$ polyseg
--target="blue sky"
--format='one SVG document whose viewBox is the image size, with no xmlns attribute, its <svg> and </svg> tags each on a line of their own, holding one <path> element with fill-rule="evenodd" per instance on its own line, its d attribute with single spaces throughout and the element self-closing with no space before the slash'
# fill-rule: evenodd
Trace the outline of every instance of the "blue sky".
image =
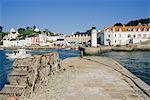
<svg viewBox="0 0 150 100">
<path fill-rule="evenodd" d="M 20 27 L 24 27 L 36 25 L 39 29 L 43 30 L 46 28 L 53 32 L 59 33 L 70 34 L 77 31 L 85 31 L 93 26 L 97 26 L 97 29 L 101 29 L 105 27 L 111 26 L 117 22 L 127 23 L 128 21 L 142 18 L 146 18 L 150 17 L 150 0 L 0 0 L 0 25 L 4 26 L 4 31 L 8 31 L 12 26 L 16 29 Z"/>
</svg>

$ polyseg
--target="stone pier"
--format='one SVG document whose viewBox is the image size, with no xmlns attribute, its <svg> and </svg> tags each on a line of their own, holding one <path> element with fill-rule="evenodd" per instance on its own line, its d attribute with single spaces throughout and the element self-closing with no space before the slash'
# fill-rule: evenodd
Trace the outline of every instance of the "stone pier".
<svg viewBox="0 0 150 100">
<path fill-rule="evenodd" d="M 27 100 L 150 100 L 150 86 L 145 83 L 140 79 L 131 73 L 117 62 L 110 58 L 93 56 L 80 58 L 78 57 L 68 58 L 62 61 L 60 66 L 57 52 L 45 55 L 36 55 L 31 58 L 23 59 L 17 59 L 13 65 L 13 71 L 8 75 L 8 79 L 11 83 L 6 85 L 1 92 L 1 96 L 4 96 L 2 100 L 6 100 L 10 97 L 17 97 L 13 100 Z"/>
<path fill-rule="evenodd" d="M 22 99 L 22 98 L 19 100 L 150 100 L 150 86 L 149 86 L 122 66 L 114 60 L 109 58 L 101 57 L 89 56 L 91 57 L 87 57 L 79 58 L 78 57 L 72 58 L 68 58 L 62 61 L 62 66 L 64 70 L 60 71 L 52 76 L 53 77 L 49 77 L 49 80 L 46 86 L 44 86 L 37 91 L 35 91 L 30 98 L 31 99 Z"/>
</svg>

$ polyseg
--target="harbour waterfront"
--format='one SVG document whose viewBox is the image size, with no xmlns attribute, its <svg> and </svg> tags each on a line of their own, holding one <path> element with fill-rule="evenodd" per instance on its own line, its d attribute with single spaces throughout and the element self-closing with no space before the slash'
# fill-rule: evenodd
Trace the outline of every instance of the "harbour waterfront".
<svg viewBox="0 0 150 100">
<path fill-rule="evenodd" d="M 150 52 L 148 51 L 142 51 L 126 52 L 119 52 L 111 51 L 113 52 L 108 52 L 104 53 L 94 54 L 97 56 L 101 56 L 108 57 L 112 58 L 118 62 L 126 68 L 135 75 L 141 79 L 149 85 L 150 85 L 150 57 L 149 59 L 150 55 Z"/>
<path fill-rule="evenodd" d="M 149 58 L 150 56 L 150 52 L 148 51 L 142 51 L 126 52 L 116 52 L 112 51 L 114 52 L 100 53 L 95 55 L 97 56 L 101 56 L 110 57 L 114 59 L 120 63 L 122 65 L 132 72 L 133 74 L 137 76 L 145 82 L 150 85 L 150 62 Z M 5 50 L 7 51 L 0 51 L 0 82 L 0 90 L 7 81 L 6 78 L 11 68 L 11 66 L 13 62 L 13 60 L 6 59 L 5 53 L 10 53 L 13 51 L 9 50 Z M 73 50 L 62 50 L 56 49 L 58 50 L 36 50 L 26 51 L 32 54 L 42 54 L 52 52 L 58 52 L 61 59 L 64 59 L 70 57 L 76 57 L 80 55 L 79 51 Z"/>
<path fill-rule="evenodd" d="M 12 67 L 13 60 L 7 59 L 5 54 L 7 53 L 11 53 L 14 51 L 10 50 L 6 50 L 2 51 L 1 49 L 0 54 L 0 90 L 2 89 L 5 83 L 7 83 L 7 74 L 11 71 Z M 73 50 L 69 50 L 59 49 L 61 50 L 57 49 L 54 49 L 50 50 L 30 50 L 28 51 L 27 49 L 27 52 L 33 54 L 33 55 L 36 54 L 43 54 L 51 52 L 57 52 L 59 53 L 59 57 L 62 59 L 64 59 L 70 57 L 75 57 L 79 56 L 80 52 L 79 54 L 79 51 Z"/>
</svg>

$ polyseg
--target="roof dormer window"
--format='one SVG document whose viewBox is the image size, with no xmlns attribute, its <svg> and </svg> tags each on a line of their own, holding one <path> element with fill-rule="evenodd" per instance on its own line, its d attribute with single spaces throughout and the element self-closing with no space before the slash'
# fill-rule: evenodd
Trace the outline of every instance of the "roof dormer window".
<svg viewBox="0 0 150 100">
<path fill-rule="evenodd" d="M 121 30 L 123 29 L 119 28 L 119 32 L 123 31 Z"/>
<path fill-rule="evenodd" d="M 134 33 L 136 30 L 134 27 L 133 29 Z"/>
<path fill-rule="evenodd" d="M 141 31 L 144 31 L 144 28 L 142 28 Z"/>
<path fill-rule="evenodd" d="M 147 29 L 145 28 L 142 30 L 147 31 Z"/>
<path fill-rule="evenodd" d="M 138 31 L 141 31 L 141 28 L 138 28 Z"/>
</svg>

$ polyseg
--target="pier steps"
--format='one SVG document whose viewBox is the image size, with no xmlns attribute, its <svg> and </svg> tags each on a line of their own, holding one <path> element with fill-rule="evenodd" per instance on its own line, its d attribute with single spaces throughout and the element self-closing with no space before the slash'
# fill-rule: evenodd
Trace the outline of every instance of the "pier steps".
<svg viewBox="0 0 150 100">
<path fill-rule="evenodd" d="M 8 100 L 9 97 L 21 96 L 22 93 L 26 87 L 26 85 L 16 85 L 8 84 L 10 85 L 5 85 L 4 87 L 0 92 L 0 96 L 2 100 Z"/>
<path fill-rule="evenodd" d="M 28 59 L 16 59 L 14 63 L 13 62 L 13 67 L 12 71 L 8 74 L 7 81 L 8 79 L 9 84 L 5 84 L 4 88 L 0 91 L 0 99 L 5 100 L 6 100 L 11 97 L 17 97 L 21 96 L 22 93 L 27 86 L 27 67 L 30 66 L 31 63 L 28 61 L 31 61 L 31 58 L 26 58 Z"/>
<path fill-rule="evenodd" d="M 8 73 L 8 81 L 12 84 L 19 84 L 17 85 L 21 84 L 26 85 L 27 83 L 27 71 L 23 71 L 13 70 L 12 73 L 11 71 L 9 75 Z"/>
<path fill-rule="evenodd" d="M 31 92 L 32 92 L 36 86 L 36 85 L 37 82 L 41 83 L 46 80 L 49 75 L 53 72 L 57 70 L 59 70 L 60 66 L 58 68 L 59 62 L 59 58 L 58 53 L 47 53 L 49 54 L 41 55 L 35 55 L 30 58 L 18 59 L 15 60 L 13 64 L 13 68 L 11 72 L 8 75 L 8 79 L 9 84 L 6 84 L 2 90 L 0 92 L 0 100 L 8 100 L 9 97 L 14 97 L 19 98 L 26 89 L 27 87 L 30 93 Z"/>
</svg>

